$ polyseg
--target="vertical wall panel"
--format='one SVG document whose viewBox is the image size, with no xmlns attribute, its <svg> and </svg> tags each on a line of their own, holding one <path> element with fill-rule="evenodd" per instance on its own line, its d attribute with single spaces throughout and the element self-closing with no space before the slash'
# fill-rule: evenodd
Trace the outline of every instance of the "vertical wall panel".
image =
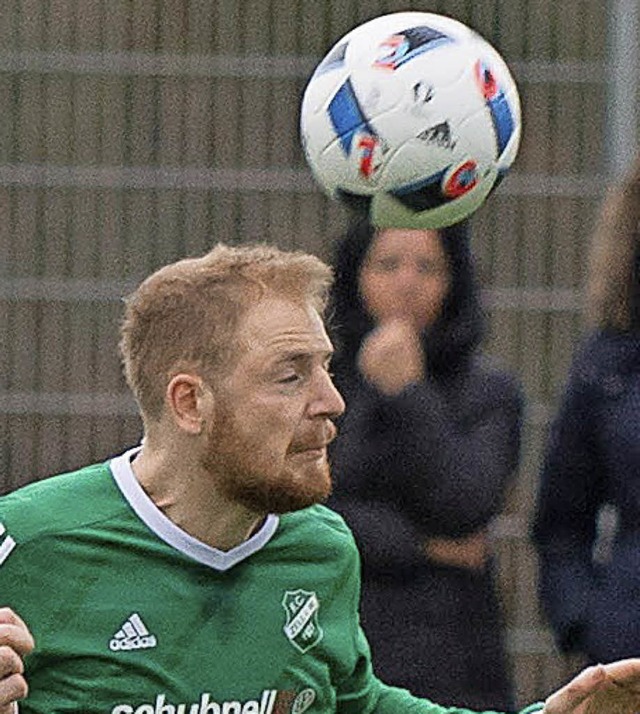
<svg viewBox="0 0 640 714">
<path fill-rule="evenodd" d="M 239 222 L 239 214 L 240 194 L 233 192 L 224 192 L 220 191 L 209 194 L 211 216 L 212 236 L 214 242 L 228 242 L 232 243 L 237 242 L 237 233 Z"/>
<path fill-rule="evenodd" d="M 213 145 L 212 165 L 220 168 L 237 167 L 239 162 L 239 155 L 241 123 L 240 118 L 242 110 L 241 99 L 241 94 L 238 87 L 238 80 L 225 78 L 215 80 L 213 96 L 211 136 Z"/>
<path fill-rule="evenodd" d="M 214 50 L 213 45 L 214 31 L 217 13 L 217 2 L 203 2 L 193 3 L 187 3 L 185 8 L 186 16 L 186 29 L 185 33 L 187 50 L 199 55 L 208 53 Z"/>
<path fill-rule="evenodd" d="M 153 130 L 157 135 L 157 150 L 156 157 L 159 164 L 163 166 L 174 166 L 180 164 L 184 155 L 184 110 L 186 98 L 185 85 L 183 80 L 175 78 L 168 78 L 163 81 L 157 81 L 157 101 L 159 106 Z M 195 130 L 198 135 L 201 130 Z"/>
<path fill-rule="evenodd" d="M 111 0 L 107 3 L 103 0 L 94 0 L 99 7 L 96 14 L 100 14 L 100 25 L 101 43 L 100 50 L 129 50 L 132 39 L 130 16 L 132 9 L 130 0 Z"/>
<path fill-rule="evenodd" d="M 239 40 L 240 35 L 243 24 L 243 17 L 242 4 L 234 0 L 219 0 L 216 4 L 217 13 L 214 23 L 214 43 L 213 52 L 232 56 L 236 56 L 242 53 L 242 46 Z"/>
<path fill-rule="evenodd" d="M 75 0 L 75 7 L 73 31 L 73 35 L 69 43 L 69 49 L 84 52 L 95 52 L 102 50 L 102 40 L 108 16 L 118 12 L 119 0 L 113 3 L 106 4 L 100 0 Z"/>
<path fill-rule="evenodd" d="M 3 108 L 3 120 L 0 124 L 0 161 L 5 161 L 10 160 L 13 150 L 13 144 L 15 140 L 14 133 L 15 129 L 13 105 L 14 101 L 13 82 L 11 77 L 7 75 L 0 75 L 0 104 Z"/>
<path fill-rule="evenodd" d="M 104 108 L 102 98 L 104 86 L 104 81 L 102 77 L 79 77 L 74 79 L 63 97 L 63 101 L 67 104 L 70 115 L 69 120 L 71 132 L 71 144 L 73 148 L 73 156 L 69 157 L 68 163 L 98 165 L 102 159 L 102 148 L 101 143 L 104 120 Z"/>
<path fill-rule="evenodd" d="M 9 345 L 10 335 L 9 331 L 11 326 L 10 317 L 11 304 L 5 300 L 0 300 L 0 390 L 6 392 L 10 387 L 10 371 L 11 367 L 10 356 L 10 347 Z M 0 432 L 0 443 L 5 440 L 4 431 Z M 0 471 L 0 483 L 6 471 Z M 3 419 L 3 429 L 7 427 Z"/>
<path fill-rule="evenodd" d="M 182 110 L 184 114 L 182 143 L 183 149 L 180 163 L 184 163 L 188 166 L 211 167 L 213 162 L 213 144 L 216 130 L 212 114 L 214 86 L 214 82 L 209 79 L 193 79 L 189 81 L 183 97 L 183 105 Z"/>
<path fill-rule="evenodd" d="M 153 52 L 158 49 L 160 42 L 158 29 L 159 16 L 163 0 L 132 0 L 128 4 L 127 22 L 129 26 L 129 49 L 138 52 Z"/>
<path fill-rule="evenodd" d="M 99 130 L 94 138 L 87 136 L 84 142 L 90 147 L 94 142 L 99 151 L 99 163 L 109 166 L 117 166 L 131 160 L 129 149 L 130 130 L 129 126 L 130 118 L 130 105 L 131 83 L 128 77 L 122 76 L 92 76 L 85 81 L 95 88 L 95 100 L 98 104 L 101 120 Z"/>
<path fill-rule="evenodd" d="M 64 165 L 72 162 L 74 137 L 73 130 L 73 94 L 74 80 L 66 76 L 46 75 L 43 82 L 41 99 L 44 116 L 44 136 L 43 161 Z"/>
<path fill-rule="evenodd" d="M 41 50 L 45 45 L 46 28 L 48 20 L 48 6 L 41 0 L 19 0 L 15 6 L 15 14 L 10 18 L 11 25 L 15 28 L 16 44 L 16 49 L 23 50 Z"/>
<path fill-rule="evenodd" d="M 125 91 L 126 113 L 124 132 L 122 139 L 126 147 L 125 161 L 132 165 L 154 165 L 157 161 L 160 127 L 158 123 L 160 116 L 159 94 L 160 82 L 156 77 L 145 76 L 134 79 L 130 77 Z"/>
<path fill-rule="evenodd" d="M 187 32 L 189 17 L 188 4 L 181 0 L 161 0 L 157 5 L 157 36 L 154 40 L 154 49 L 162 52 L 177 53 L 182 53 L 187 50 L 188 32 Z"/>
<path fill-rule="evenodd" d="M 262 118 L 266 125 L 263 130 L 267 145 L 266 165 L 289 167 L 296 165 L 301 165 L 302 159 L 299 141 L 299 98 L 302 92 L 302 88 L 299 84 L 290 80 L 272 80 L 267 87 L 269 107 L 268 117 Z"/>
<path fill-rule="evenodd" d="M 43 89 L 45 82 L 45 78 L 37 75 L 25 74 L 18 76 L 18 85 L 16 89 L 16 124 L 19 129 L 16 133 L 16 160 L 28 163 L 37 163 L 43 161 L 45 157 L 43 128 L 45 124 L 46 117 L 43 107 Z"/>
<path fill-rule="evenodd" d="M 99 307 L 89 304 L 81 304 L 69 307 L 72 312 L 67 336 L 68 342 L 67 348 L 68 368 L 67 382 L 70 393 L 83 394 L 98 391 L 96 383 L 96 363 L 95 356 L 98 348 L 95 343 L 96 331 L 96 313 Z M 76 450 L 70 447 L 70 453 L 74 455 Z M 108 349 L 112 351 L 114 347 L 112 344 Z M 60 391 L 60 384 L 55 391 Z"/>
<path fill-rule="evenodd" d="M 32 275 L 37 271 L 41 258 L 38 242 L 39 218 L 40 218 L 42 201 L 40 191 L 33 189 L 19 190 L 12 191 L 13 240 L 11 242 L 9 260 L 12 267 L 12 273 L 16 276 Z"/>
<path fill-rule="evenodd" d="M 123 392 L 124 383 L 119 364 L 117 347 L 118 337 L 117 331 L 121 316 L 121 305 L 116 301 L 103 304 L 100 309 L 95 311 L 94 326 L 95 341 L 93 345 L 89 344 L 94 350 L 92 355 L 93 361 L 93 374 L 92 387 L 95 392 L 109 394 L 118 394 Z"/>
<path fill-rule="evenodd" d="M 263 0 L 245 0 L 242 4 L 241 29 L 241 37 L 242 49 L 244 53 L 250 54 L 267 55 L 272 49 L 270 46 L 270 29 L 272 13 L 271 14 L 270 2 Z"/>
<path fill-rule="evenodd" d="M 240 91 L 241 110 L 239 118 L 240 123 L 239 152 L 238 159 L 241 166 L 248 168 L 257 168 L 267 165 L 268 149 L 268 141 L 270 129 L 269 118 L 271 114 L 269 85 L 261 79 L 248 79 L 241 82 L 239 89 Z"/>
<path fill-rule="evenodd" d="M 70 202 L 71 206 L 70 210 L 69 231 L 73 243 L 69 258 L 69 274 L 78 280 L 96 278 L 100 277 L 100 270 L 97 247 L 100 241 L 100 235 L 105 226 L 100 219 L 100 203 L 95 192 L 88 189 L 71 191 Z"/>
<path fill-rule="evenodd" d="M 123 253 L 124 227 L 122 217 L 122 192 L 104 190 L 77 192 L 78 200 L 95 200 L 94 220 L 92 224 L 88 215 L 84 227 L 78 226 L 78 235 L 80 239 L 96 246 L 96 253 L 93 273 L 98 277 L 104 279 L 110 276 L 117 280 L 126 280 L 128 276 L 124 266 Z"/>
</svg>

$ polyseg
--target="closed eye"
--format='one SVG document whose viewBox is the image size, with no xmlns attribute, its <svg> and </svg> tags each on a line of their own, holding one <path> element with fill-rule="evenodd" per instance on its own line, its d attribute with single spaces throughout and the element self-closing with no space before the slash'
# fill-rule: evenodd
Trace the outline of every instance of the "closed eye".
<svg viewBox="0 0 640 714">
<path fill-rule="evenodd" d="M 445 265 L 431 261 L 426 260 L 422 260 L 417 262 L 416 266 L 418 274 L 424 275 L 428 275 L 439 276 L 445 274 L 446 269 Z"/>
<path fill-rule="evenodd" d="M 296 382 L 300 379 L 300 375 L 296 374 L 292 374 L 281 378 L 278 381 L 278 383 L 283 384 L 291 384 Z"/>
<path fill-rule="evenodd" d="M 380 258 L 375 264 L 376 269 L 383 272 L 391 272 L 396 271 L 399 265 L 399 262 L 396 258 L 390 257 Z"/>
</svg>

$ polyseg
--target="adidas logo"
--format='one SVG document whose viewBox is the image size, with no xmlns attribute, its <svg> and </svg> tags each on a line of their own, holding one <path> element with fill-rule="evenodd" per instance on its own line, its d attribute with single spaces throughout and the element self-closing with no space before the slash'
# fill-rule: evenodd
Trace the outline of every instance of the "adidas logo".
<svg viewBox="0 0 640 714">
<path fill-rule="evenodd" d="M 156 647 L 157 643 L 156 637 L 150 634 L 148 630 L 137 613 L 133 613 L 127 619 L 109 642 L 109 648 L 113 651 L 126 651 L 140 649 L 144 649 Z"/>
</svg>

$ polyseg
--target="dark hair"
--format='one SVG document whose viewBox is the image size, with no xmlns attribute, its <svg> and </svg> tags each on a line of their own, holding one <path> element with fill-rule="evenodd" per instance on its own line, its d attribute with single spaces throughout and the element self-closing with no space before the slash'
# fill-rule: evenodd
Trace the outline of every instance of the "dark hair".
<svg viewBox="0 0 640 714">
<path fill-rule="evenodd" d="M 484 338 L 486 321 L 479 299 L 474 266 L 469 244 L 470 238 L 468 223 L 463 222 L 439 231 L 451 274 L 450 286 L 440 315 L 434 324 L 423 333 L 423 343 L 428 353 L 427 364 L 430 376 L 437 378 L 465 369 L 467 363 Z M 363 339 L 376 325 L 364 308 L 358 288 L 359 272 L 368 250 L 376 235 L 376 230 L 367 219 L 358 218 L 351 223 L 346 233 L 336 244 L 333 263 L 335 278 L 331 292 L 328 311 L 332 336 L 337 352 L 334 367 L 338 377 L 341 370 L 354 371 L 358 352 Z"/>
</svg>

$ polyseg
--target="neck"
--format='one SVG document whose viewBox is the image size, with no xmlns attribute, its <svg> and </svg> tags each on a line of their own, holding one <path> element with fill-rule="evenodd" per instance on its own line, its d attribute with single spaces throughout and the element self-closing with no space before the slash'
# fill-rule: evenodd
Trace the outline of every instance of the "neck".
<svg viewBox="0 0 640 714">
<path fill-rule="evenodd" d="M 177 458 L 171 449 L 155 449 L 146 441 L 132 464 L 133 472 L 144 490 L 154 503 L 173 523 L 196 539 L 218 550 L 227 551 L 247 540 L 258 528 L 266 514 L 255 513 L 236 503 L 230 502 L 217 493 L 213 477 L 200 466 L 181 455 Z"/>
</svg>

